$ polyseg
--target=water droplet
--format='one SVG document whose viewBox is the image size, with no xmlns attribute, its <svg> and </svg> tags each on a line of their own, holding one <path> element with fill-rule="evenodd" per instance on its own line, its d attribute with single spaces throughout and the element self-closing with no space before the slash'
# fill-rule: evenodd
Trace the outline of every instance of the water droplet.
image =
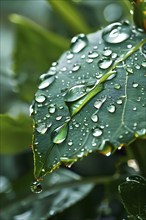
<svg viewBox="0 0 146 220">
<path fill-rule="evenodd" d="M 46 125 L 47 124 L 42 123 L 44 124 L 37 125 L 36 128 L 37 132 L 41 134 L 45 134 L 48 128 Z"/>
<path fill-rule="evenodd" d="M 103 133 L 101 129 L 97 128 L 96 127 L 93 131 L 93 135 L 94 137 L 98 137 L 102 135 L 102 133 Z"/>
<path fill-rule="evenodd" d="M 113 113 L 114 113 L 116 109 L 115 105 L 111 104 L 113 105 L 108 106 L 107 108 L 108 112 Z"/>
<path fill-rule="evenodd" d="M 74 55 L 72 54 L 74 53 L 68 52 L 67 53 L 67 58 L 68 60 L 72 59 Z"/>
<path fill-rule="evenodd" d="M 101 99 L 96 100 L 95 104 L 94 102 L 94 107 L 98 109 L 100 109 L 100 108 L 105 101 L 106 99 L 106 97 L 104 97 Z"/>
<path fill-rule="evenodd" d="M 31 187 L 31 191 L 34 193 L 38 193 L 42 192 L 42 187 L 40 183 L 41 182 L 36 181 L 32 183 Z"/>
<path fill-rule="evenodd" d="M 74 72 L 78 71 L 79 70 L 81 66 L 78 64 L 74 64 L 72 70 Z"/>
<path fill-rule="evenodd" d="M 98 53 L 94 51 L 90 51 L 88 55 L 88 57 L 93 59 L 98 57 Z"/>
<path fill-rule="evenodd" d="M 51 104 L 48 109 L 49 113 L 53 114 L 54 112 L 55 114 L 56 109 L 54 104 Z"/>
<path fill-rule="evenodd" d="M 84 85 L 77 85 L 72 87 L 67 91 L 67 92 L 64 97 L 64 100 L 67 102 L 72 102 L 79 99 L 88 93 L 86 91 L 86 86 Z"/>
<path fill-rule="evenodd" d="M 33 102 L 31 106 L 30 104 L 29 110 L 29 114 L 30 116 L 34 114 L 35 110 L 34 112 L 34 104 Z"/>
<path fill-rule="evenodd" d="M 82 50 L 87 46 L 88 40 L 85 34 L 80 34 L 72 38 L 71 43 L 71 51 L 74 53 L 78 53 Z"/>
<path fill-rule="evenodd" d="M 121 105 L 123 103 L 122 99 L 118 99 L 117 102 L 117 104 Z"/>
<path fill-rule="evenodd" d="M 118 54 L 117 56 L 117 53 L 112 53 L 112 56 L 110 56 L 114 59 L 117 58 Z"/>
<path fill-rule="evenodd" d="M 131 67 L 127 67 L 126 70 L 129 74 L 133 74 L 133 69 Z"/>
<path fill-rule="evenodd" d="M 62 119 L 62 116 L 57 116 L 56 119 L 58 121 Z"/>
<path fill-rule="evenodd" d="M 110 67 L 112 65 L 113 61 L 110 59 L 108 58 L 104 59 L 106 58 L 99 60 L 98 65 L 101 69 L 106 69 Z"/>
<path fill-rule="evenodd" d="M 98 120 L 98 115 L 93 114 L 91 117 L 91 119 L 93 122 L 97 122 Z"/>
<path fill-rule="evenodd" d="M 131 33 L 131 31 L 129 27 L 129 23 L 125 22 L 122 24 L 118 22 L 108 25 L 106 28 L 104 28 L 102 35 L 103 38 L 106 42 L 116 44 L 116 43 L 120 43 L 126 40 L 130 37 Z"/>
<path fill-rule="evenodd" d="M 146 129 L 144 128 L 141 129 L 137 131 L 136 130 L 135 136 L 137 137 L 141 137 L 146 135 Z"/>
<path fill-rule="evenodd" d="M 135 68 L 139 70 L 141 68 L 140 65 L 137 64 L 135 67 L 137 67 Z"/>
<path fill-rule="evenodd" d="M 67 120 L 64 124 L 58 127 L 53 131 L 51 135 L 53 143 L 58 144 L 59 144 L 65 141 L 66 138 L 68 133 L 68 122 Z"/>
<path fill-rule="evenodd" d="M 42 95 L 40 95 L 40 94 L 36 96 L 35 99 L 38 103 L 42 103 L 46 100 L 46 96 Z"/>
<path fill-rule="evenodd" d="M 133 82 L 132 86 L 133 88 L 137 88 L 139 84 L 135 82 Z"/>
<path fill-rule="evenodd" d="M 146 67 L 146 62 L 144 60 L 144 63 L 143 61 L 141 65 L 144 67 Z"/>
<path fill-rule="evenodd" d="M 130 44 L 128 45 L 127 46 L 128 49 L 132 48 L 132 45 Z"/>
<path fill-rule="evenodd" d="M 118 90 L 122 87 L 118 84 L 115 84 L 114 87 L 114 88 Z"/>
<path fill-rule="evenodd" d="M 40 89 L 44 89 L 51 85 L 55 79 L 55 78 L 56 77 L 53 76 L 49 77 L 49 78 L 44 80 L 38 87 Z"/>
<path fill-rule="evenodd" d="M 68 143 L 69 146 L 72 146 L 74 144 L 72 143 L 74 142 L 70 141 Z"/>
<path fill-rule="evenodd" d="M 133 107 L 133 110 L 136 111 L 138 109 L 135 107 Z"/>
<path fill-rule="evenodd" d="M 103 51 L 103 55 L 108 57 L 109 56 L 112 54 L 112 50 L 108 49 Z"/>
</svg>

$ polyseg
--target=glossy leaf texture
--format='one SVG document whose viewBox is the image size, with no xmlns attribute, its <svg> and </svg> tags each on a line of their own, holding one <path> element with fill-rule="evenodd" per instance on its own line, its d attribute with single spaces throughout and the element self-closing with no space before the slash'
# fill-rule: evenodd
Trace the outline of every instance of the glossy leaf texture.
<svg viewBox="0 0 146 220">
<path fill-rule="evenodd" d="M 11 194 L 8 196 L 4 195 L 1 199 L 2 202 L 5 203 L 5 207 L 1 207 L 0 218 L 4 220 L 11 219 L 24 220 L 41 219 L 46 220 L 52 217 L 68 208 L 85 197 L 93 188 L 94 184 L 79 184 L 71 187 L 72 183 L 79 181 L 81 177 L 69 170 L 64 169 L 60 169 L 46 177 L 43 182 L 43 192 L 40 194 L 35 194 L 28 191 L 28 179 L 24 178 L 16 185 L 11 188 Z M 10 195 L 14 195 L 15 192 L 15 197 L 10 196 Z M 67 183 L 69 185 L 70 182 L 70 186 L 66 186 Z M 25 181 L 26 185 L 23 185 Z M 8 199 L 5 201 L 5 197 Z M 30 176 L 29 180 L 32 178 Z M 21 193 L 21 198 L 20 196 Z"/>
<path fill-rule="evenodd" d="M 126 178 L 126 182 L 122 183 L 119 187 L 119 191 L 123 204 L 126 209 L 130 219 L 139 219 L 144 220 L 146 217 L 146 181 L 143 177 L 134 175 Z"/>
<path fill-rule="evenodd" d="M 122 23 L 115 23 L 108 26 L 102 30 L 92 34 L 87 35 L 81 34 L 74 37 L 71 41 L 71 47 L 58 61 L 53 63 L 48 73 L 44 74 L 40 77 L 40 83 L 31 108 L 31 112 L 34 122 L 33 152 L 34 154 L 34 176 L 38 178 L 55 169 L 62 164 L 69 165 L 94 151 L 98 151 L 108 156 L 117 149 L 132 142 L 138 137 L 145 138 L 146 131 L 145 104 L 145 73 L 146 61 L 145 57 L 146 45 L 146 37 L 145 33 L 131 26 L 126 21 Z"/>
</svg>

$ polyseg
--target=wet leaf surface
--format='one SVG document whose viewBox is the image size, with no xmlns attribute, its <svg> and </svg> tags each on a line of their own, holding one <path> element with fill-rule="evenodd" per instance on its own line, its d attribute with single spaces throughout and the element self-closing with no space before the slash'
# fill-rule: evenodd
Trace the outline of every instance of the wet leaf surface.
<svg viewBox="0 0 146 220">
<path fill-rule="evenodd" d="M 146 44 L 146 38 L 145 33 L 130 26 L 128 22 L 117 23 L 108 26 L 102 30 L 87 36 L 83 34 L 74 37 L 71 41 L 71 47 L 58 61 L 53 63 L 49 71 L 40 77 L 40 83 L 31 107 L 31 114 L 34 120 L 34 133 L 33 142 L 34 164 L 34 172 L 36 179 L 55 169 L 63 163 L 68 166 L 85 156 L 94 151 L 98 151 L 108 156 L 117 149 L 134 141 L 137 137 L 145 138 L 146 131 L 145 102 L 145 74 L 146 60 L 145 56 Z"/>
</svg>

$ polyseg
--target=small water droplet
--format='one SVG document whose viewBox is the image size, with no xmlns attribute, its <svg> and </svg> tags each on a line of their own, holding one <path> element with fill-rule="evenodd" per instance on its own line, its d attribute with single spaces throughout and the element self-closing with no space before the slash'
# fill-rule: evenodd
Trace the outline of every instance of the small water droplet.
<svg viewBox="0 0 146 220">
<path fill-rule="evenodd" d="M 133 45 L 129 44 L 127 46 L 128 49 L 132 48 L 132 46 Z"/>
<path fill-rule="evenodd" d="M 110 67 L 112 65 L 113 61 L 112 60 L 108 58 L 104 58 L 104 59 L 99 60 L 98 65 L 101 69 L 106 69 Z"/>
<path fill-rule="evenodd" d="M 133 111 L 136 111 L 138 109 L 135 107 L 133 107 Z"/>
<path fill-rule="evenodd" d="M 144 60 L 144 63 L 143 61 L 141 65 L 144 67 L 146 67 L 146 62 Z"/>
<path fill-rule="evenodd" d="M 42 95 L 38 94 L 40 95 L 36 95 L 35 99 L 38 103 L 42 103 L 46 100 L 46 96 Z"/>
<path fill-rule="evenodd" d="M 98 57 L 98 53 L 94 51 L 90 51 L 88 55 L 88 57 L 93 59 Z"/>
<path fill-rule="evenodd" d="M 34 181 L 31 186 L 31 191 L 34 193 L 38 193 L 42 192 L 42 187 L 40 183 L 41 182 L 35 181 Z"/>
<path fill-rule="evenodd" d="M 109 56 L 112 54 L 112 50 L 108 49 L 103 51 L 103 55 L 108 57 Z"/>
<path fill-rule="evenodd" d="M 67 59 L 69 60 L 73 58 L 74 56 L 74 54 L 69 51 L 68 53 L 67 51 Z"/>
<path fill-rule="evenodd" d="M 141 129 L 137 131 L 136 130 L 135 136 L 137 137 L 141 137 L 146 135 L 146 129 L 144 128 Z"/>
<path fill-rule="evenodd" d="M 93 131 L 93 135 L 94 137 L 98 137 L 102 135 L 103 131 L 101 129 L 97 128 L 96 127 Z"/>
<path fill-rule="evenodd" d="M 91 119 L 93 122 L 97 122 L 98 120 L 98 115 L 93 114 L 91 117 Z"/>
<path fill-rule="evenodd" d="M 74 72 L 78 71 L 79 70 L 81 66 L 78 64 L 74 64 L 72 70 Z"/>
<path fill-rule="evenodd" d="M 47 124 L 42 123 L 44 124 L 37 125 L 36 128 L 37 132 L 41 134 L 45 134 L 48 128 L 46 125 Z"/>
<path fill-rule="evenodd" d="M 56 77 L 52 76 L 50 77 L 47 79 L 46 79 L 42 82 L 41 83 L 38 87 L 40 89 L 44 89 L 48 87 L 49 86 L 54 82 L 55 78 Z"/>
<path fill-rule="evenodd" d="M 52 132 L 51 136 L 53 143 L 58 144 L 59 144 L 65 141 L 66 138 L 68 133 L 68 122 L 67 120 L 64 124 L 58 127 Z"/>
<path fill-rule="evenodd" d="M 121 88 L 120 84 L 115 84 L 114 87 L 115 89 L 119 90 Z"/>
<path fill-rule="evenodd" d="M 78 53 L 82 50 L 87 46 L 88 40 L 85 34 L 80 34 L 72 38 L 71 43 L 71 51 L 74 53 Z"/>
<path fill-rule="evenodd" d="M 60 121 L 62 118 L 62 116 L 57 116 L 56 119 L 58 121 Z"/>
<path fill-rule="evenodd" d="M 133 82 L 132 86 L 133 88 L 137 88 L 139 84 L 137 82 Z"/>
<path fill-rule="evenodd" d="M 74 142 L 70 141 L 68 143 L 69 146 L 72 146 L 74 144 L 72 143 Z"/>
<path fill-rule="evenodd" d="M 115 105 L 111 104 L 113 105 L 108 106 L 107 108 L 108 112 L 113 113 L 117 110 L 116 109 Z"/>
<path fill-rule="evenodd" d="M 122 99 L 118 99 L 117 102 L 117 104 L 121 105 L 123 103 Z"/>
<path fill-rule="evenodd" d="M 131 33 L 131 31 L 129 27 L 129 23 L 125 22 L 122 24 L 118 22 L 108 25 L 106 28 L 104 28 L 102 35 L 103 38 L 106 42 L 115 44 L 120 43 L 126 40 L 130 37 Z"/>
<path fill-rule="evenodd" d="M 129 74 L 133 74 L 133 69 L 131 67 L 127 67 L 126 70 Z"/>
<path fill-rule="evenodd" d="M 141 68 L 140 65 L 139 66 L 138 64 L 134 67 L 139 70 Z"/>
<path fill-rule="evenodd" d="M 51 104 L 48 108 L 49 113 L 53 114 L 54 112 L 55 114 L 56 109 L 54 104 Z"/>
</svg>

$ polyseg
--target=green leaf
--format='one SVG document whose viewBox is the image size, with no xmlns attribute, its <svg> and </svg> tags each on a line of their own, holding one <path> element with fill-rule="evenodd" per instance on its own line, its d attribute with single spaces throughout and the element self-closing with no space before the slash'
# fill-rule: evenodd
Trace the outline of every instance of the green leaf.
<svg viewBox="0 0 146 220">
<path fill-rule="evenodd" d="M 38 219 L 42 219 L 46 220 L 51 217 L 63 211 L 82 199 L 92 190 L 94 185 L 89 183 L 84 185 L 81 184 L 76 186 L 72 185 L 71 186 L 72 182 L 79 181 L 81 177 L 71 171 L 65 169 L 61 169 L 51 174 L 45 178 L 43 182 L 43 186 L 44 190 L 41 194 L 37 194 L 29 193 L 28 195 L 28 185 L 23 185 L 29 181 L 23 179 L 23 183 L 19 179 L 19 184 L 14 188 L 16 197 L 14 201 L 10 200 L 5 207 L 1 210 L 0 218 L 4 220 L 15 218 L 13 219 L 26 219 L 27 215 L 27 220 Z M 23 194 L 22 199 L 21 200 L 18 195 Z M 70 187 L 65 186 L 70 182 Z M 19 194 L 16 191 L 19 189 Z M 25 191 L 25 196 L 24 194 Z"/>
<path fill-rule="evenodd" d="M 146 215 L 146 182 L 144 178 L 139 176 L 130 176 L 132 177 L 127 177 L 126 182 L 122 183 L 119 187 L 119 192 L 123 203 L 125 208 L 126 209 L 129 216 L 128 217 L 134 220 L 141 219 L 145 219 Z"/>
<path fill-rule="evenodd" d="M 75 34 L 83 32 L 84 33 L 89 33 L 90 31 L 90 29 L 83 18 L 82 17 L 78 10 L 75 8 L 71 1 L 63 0 L 61 1 L 61 5 L 59 1 L 49 0 L 47 0 L 56 11 L 61 17 L 68 26 L 72 32 L 77 33 Z"/>
<path fill-rule="evenodd" d="M 47 71 L 48 67 L 53 61 L 57 59 L 64 50 L 66 50 L 69 44 L 68 40 L 52 32 L 45 29 L 34 22 L 25 17 L 13 13 L 10 17 L 11 22 L 15 24 L 17 29 L 15 50 L 13 55 L 14 69 L 15 75 L 18 81 L 18 87 L 20 91 L 20 95 L 23 99 L 27 101 L 31 101 L 35 91 L 36 91 L 36 80 L 40 74 Z"/>
<path fill-rule="evenodd" d="M 28 116 L 24 115 L 20 115 L 16 118 L 12 118 L 11 116 L 4 114 L 5 115 L 0 115 L 1 127 L 1 140 L 0 153 L 3 154 L 14 154 L 19 153 L 25 150 L 26 150 L 30 149 L 28 148 L 31 144 L 32 128 L 32 122 L 31 120 Z"/>
<path fill-rule="evenodd" d="M 32 111 L 32 116 L 35 123 L 33 146 L 34 160 L 34 172 L 36 179 L 58 167 L 63 163 L 70 164 L 94 151 L 98 151 L 108 156 L 117 149 L 132 142 L 138 137 L 144 137 L 146 132 L 145 103 L 145 51 L 146 41 L 144 33 L 130 26 L 127 22 L 110 24 L 104 29 L 95 33 L 86 36 L 82 34 L 72 38 L 70 50 L 63 54 L 55 68 L 56 72 L 52 76 L 51 68 L 49 73 L 41 77 L 41 82 L 35 95 Z"/>
</svg>

